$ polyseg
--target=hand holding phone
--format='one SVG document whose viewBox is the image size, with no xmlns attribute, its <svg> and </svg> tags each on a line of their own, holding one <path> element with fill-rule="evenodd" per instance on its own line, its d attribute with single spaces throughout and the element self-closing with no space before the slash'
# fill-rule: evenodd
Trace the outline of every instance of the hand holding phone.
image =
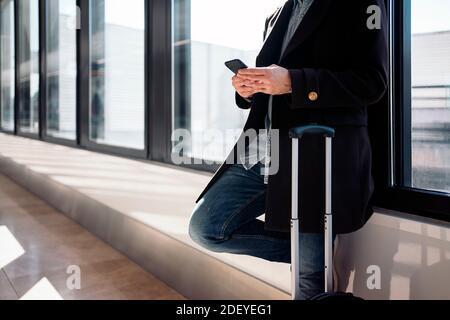
<svg viewBox="0 0 450 320">
<path fill-rule="evenodd" d="M 233 86 L 240 96 L 246 99 L 251 98 L 255 92 L 254 91 L 254 90 L 244 85 L 242 80 L 237 77 L 239 70 L 249 68 L 242 61 L 238 59 L 236 59 L 229 61 L 225 62 L 225 64 L 235 75 L 233 78 Z"/>
</svg>

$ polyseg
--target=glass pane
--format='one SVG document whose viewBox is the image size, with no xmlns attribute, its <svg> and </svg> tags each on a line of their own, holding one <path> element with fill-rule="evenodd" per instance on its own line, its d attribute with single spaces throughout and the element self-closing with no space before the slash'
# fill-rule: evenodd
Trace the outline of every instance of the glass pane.
<svg viewBox="0 0 450 320">
<path fill-rule="evenodd" d="M 76 138 L 76 83 L 77 77 L 76 44 L 77 11 L 76 0 L 47 0 L 47 75 L 47 134 L 50 136 L 73 140 Z"/>
<path fill-rule="evenodd" d="M 19 86 L 20 90 L 19 103 L 19 126 L 21 132 L 34 133 L 39 133 L 39 0 L 18 0 L 19 20 L 19 25 L 17 34 L 19 39 Z"/>
<path fill-rule="evenodd" d="M 411 187 L 439 191 L 450 192 L 450 21 L 447 16 L 450 11 L 450 0 L 412 0 L 412 7 L 412 183 Z"/>
<path fill-rule="evenodd" d="M 0 126 L 3 130 L 10 131 L 14 131 L 14 113 L 15 91 L 15 52 L 14 29 L 14 4 L 13 0 L 7 0 L 0 3 L 0 29 L 1 37 L 0 50 L 1 89 L 0 108 L 1 112 L 0 116 L 1 122 Z"/>
<path fill-rule="evenodd" d="M 145 4 L 144 0 L 96 0 L 91 2 L 91 57 L 91 95 L 90 118 L 90 139 L 98 143 L 144 150 L 145 144 L 144 140 L 145 116 Z"/>
<path fill-rule="evenodd" d="M 254 66 L 256 57 L 263 43 L 263 33 L 266 18 L 285 2 L 281 0 L 229 0 L 225 1 L 211 0 L 174 0 L 174 129 L 186 129 L 191 133 L 192 145 L 190 150 L 184 150 L 185 155 L 198 159 L 217 162 L 224 160 L 233 146 L 245 123 L 249 111 L 241 111 L 235 106 L 234 90 L 231 85 L 232 73 L 224 67 L 224 62 L 233 59 L 240 59 L 249 66 Z"/>
</svg>

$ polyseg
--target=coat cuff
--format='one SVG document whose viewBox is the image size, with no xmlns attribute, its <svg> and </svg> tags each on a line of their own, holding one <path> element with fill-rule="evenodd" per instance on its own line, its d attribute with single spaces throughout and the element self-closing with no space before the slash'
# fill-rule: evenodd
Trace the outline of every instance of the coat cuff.
<svg viewBox="0 0 450 320">
<path fill-rule="evenodd" d="M 287 95 L 288 102 L 292 109 L 307 108 L 314 108 L 318 106 L 320 99 L 320 90 L 318 82 L 317 75 L 314 69 L 304 68 L 306 69 L 294 70 L 289 70 L 292 86 L 292 93 L 289 95 Z"/>
<path fill-rule="evenodd" d="M 235 97 L 237 106 L 242 109 L 248 109 L 250 108 L 252 103 L 252 98 L 248 99 L 241 97 L 236 91 Z"/>
</svg>

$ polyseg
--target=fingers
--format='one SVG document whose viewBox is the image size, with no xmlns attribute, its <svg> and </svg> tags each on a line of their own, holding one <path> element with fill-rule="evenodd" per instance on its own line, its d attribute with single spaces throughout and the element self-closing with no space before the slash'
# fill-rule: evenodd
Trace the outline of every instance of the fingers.
<svg viewBox="0 0 450 320">
<path fill-rule="evenodd" d="M 243 83 L 245 86 L 253 88 L 265 87 L 266 86 L 271 83 L 270 82 L 270 81 L 266 79 L 260 79 L 258 80 L 245 80 Z"/>
<path fill-rule="evenodd" d="M 267 80 L 269 78 L 266 76 L 242 76 L 241 80 L 242 79 L 246 81 L 255 82 L 259 82 Z"/>
<path fill-rule="evenodd" d="M 252 96 L 257 93 L 263 93 L 270 94 L 270 90 L 271 86 L 268 80 L 265 81 L 264 76 L 257 75 L 255 76 L 245 76 L 240 74 L 236 74 L 238 75 L 233 76 L 232 80 L 233 86 L 240 96 L 247 98 Z"/>
<path fill-rule="evenodd" d="M 270 79 L 270 71 L 266 68 L 256 68 L 252 69 L 244 69 L 238 73 L 237 77 L 245 80 L 254 82 L 258 82 L 266 80 L 266 82 L 269 77 Z"/>
<path fill-rule="evenodd" d="M 242 80 L 246 80 L 249 78 L 247 76 L 243 76 L 243 75 L 238 74 L 234 76 L 236 77 L 234 78 Z"/>
<path fill-rule="evenodd" d="M 239 70 L 238 75 L 245 76 L 265 76 L 267 73 L 267 68 L 246 68 L 248 69 L 243 69 Z"/>
<path fill-rule="evenodd" d="M 232 81 L 232 85 L 235 89 L 236 91 L 241 92 L 243 90 L 247 88 L 247 87 L 244 80 L 240 79 L 237 77 L 233 77 Z"/>
<path fill-rule="evenodd" d="M 242 88 L 242 89 L 237 91 L 242 97 L 247 98 L 252 97 L 256 92 L 252 89 L 246 88 Z"/>
<path fill-rule="evenodd" d="M 235 76 L 236 80 L 237 81 L 241 80 L 242 81 L 245 83 L 261 82 L 266 78 L 263 76 L 244 76 L 239 74 Z"/>
<path fill-rule="evenodd" d="M 256 92 L 261 92 L 262 89 L 266 89 L 271 86 L 270 85 L 262 82 L 258 82 L 248 81 L 244 83 L 244 87 L 250 89 L 248 90 L 252 90 Z"/>
<path fill-rule="evenodd" d="M 270 91 L 268 87 L 264 86 L 256 86 L 251 88 L 256 92 L 263 93 L 268 93 L 266 94 L 270 93 Z"/>
<path fill-rule="evenodd" d="M 244 84 L 245 80 L 236 76 L 233 76 L 232 81 L 234 87 L 239 86 L 245 85 Z"/>
<path fill-rule="evenodd" d="M 255 87 L 242 87 L 236 90 L 242 97 L 247 98 L 252 96 L 256 94 L 257 93 L 261 93 L 270 94 L 270 88 L 263 86 L 259 86 Z"/>
<path fill-rule="evenodd" d="M 256 84 L 263 84 L 264 82 L 262 79 L 252 80 L 236 76 L 235 75 L 232 79 L 233 86 L 236 88 L 236 87 L 240 87 L 244 86 L 251 87 Z"/>
<path fill-rule="evenodd" d="M 237 79 L 233 79 L 233 86 L 240 96 L 247 98 L 252 96 L 256 93 L 253 88 L 251 88 L 245 85 L 242 80 Z"/>
</svg>

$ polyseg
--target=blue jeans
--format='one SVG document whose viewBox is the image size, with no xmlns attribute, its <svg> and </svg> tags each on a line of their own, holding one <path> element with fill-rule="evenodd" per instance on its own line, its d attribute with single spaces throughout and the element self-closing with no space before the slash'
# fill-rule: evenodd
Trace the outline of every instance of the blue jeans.
<svg viewBox="0 0 450 320">
<path fill-rule="evenodd" d="M 291 263 L 290 233 L 266 231 L 263 222 L 257 219 L 265 213 L 266 186 L 261 171 L 261 163 L 247 171 L 242 165 L 234 165 L 224 173 L 215 185 L 207 192 L 194 209 L 189 228 L 190 237 L 199 245 L 213 252 L 239 254 L 253 256 L 274 262 Z M 324 239 L 323 234 L 302 234 L 300 236 L 300 290 L 302 298 L 307 299 L 323 292 L 324 284 Z"/>
</svg>

